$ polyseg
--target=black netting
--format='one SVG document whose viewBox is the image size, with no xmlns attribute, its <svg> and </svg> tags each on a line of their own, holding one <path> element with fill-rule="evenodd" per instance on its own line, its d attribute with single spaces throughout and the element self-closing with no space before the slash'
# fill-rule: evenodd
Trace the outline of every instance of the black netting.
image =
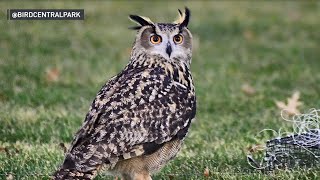
<svg viewBox="0 0 320 180">
<path fill-rule="evenodd" d="M 266 142 L 266 152 L 264 162 L 266 163 L 265 170 L 273 170 L 277 168 L 282 169 L 291 169 L 297 167 L 309 167 L 318 166 L 320 159 L 320 142 L 315 142 L 316 137 L 316 133 L 320 136 L 319 131 L 312 131 L 307 133 L 303 133 L 299 135 L 293 135 L 285 137 L 273 139 Z"/>
</svg>

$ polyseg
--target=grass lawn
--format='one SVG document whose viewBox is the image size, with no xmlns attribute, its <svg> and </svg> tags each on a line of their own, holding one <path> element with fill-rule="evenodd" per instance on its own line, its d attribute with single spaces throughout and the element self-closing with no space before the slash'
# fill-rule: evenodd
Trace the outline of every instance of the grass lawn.
<svg viewBox="0 0 320 180">
<path fill-rule="evenodd" d="M 267 179 L 271 178 L 320 179 L 319 169 L 274 172 L 270 174 L 265 174 L 251 168 L 246 161 L 246 149 L 253 144 L 265 142 L 254 138 L 259 131 L 266 128 L 278 129 L 283 126 L 289 129 L 290 125 L 281 119 L 279 110 L 275 104 L 274 100 L 285 100 L 295 91 L 300 91 L 304 104 L 299 108 L 303 113 L 311 108 L 320 108 L 320 2 L 316 1 L 305 3 L 287 1 L 257 2 L 216 1 L 212 2 L 158 2 L 150 4 L 142 1 L 131 3 L 124 1 L 95 1 L 91 3 L 83 1 L 29 2 L 19 1 L 15 2 L 3 1 L 0 5 L 0 152 L 0 180 L 12 176 L 16 179 L 48 179 L 49 176 L 63 160 L 63 150 L 59 147 L 60 143 L 68 144 L 82 123 L 92 100 L 105 81 L 120 71 L 128 61 L 130 49 L 136 32 L 126 28 L 135 25 L 127 19 L 128 14 L 140 14 L 149 17 L 155 21 L 173 21 L 177 15 L 177 9 L 187 6 L 191 9 L 192 16 L 189 27 L 194 37 L 194 48 L 192 70 L 196 87 L 198 104 L 197 119 L 192 125 L 184 146 L 178 157 L 153 177 L 159 179 Z M 6 10 L 12 8 L 84 8 L 86 16 L 85 21 L 6 21 Z M 241 89 L 242 85 L 248 83 L 257 91 L 254 95 L 248 96 Z M 100 175 L 96 179 L 113 179 L 108 176 Z M 209 169 L 209 178 L 203 175 L 205 168 Z"/>
</svg>

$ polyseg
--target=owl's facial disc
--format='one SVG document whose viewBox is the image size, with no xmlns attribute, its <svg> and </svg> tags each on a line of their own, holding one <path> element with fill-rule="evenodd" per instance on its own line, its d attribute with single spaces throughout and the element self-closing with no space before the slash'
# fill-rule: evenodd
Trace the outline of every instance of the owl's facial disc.
<svg viewBox="0 0 320 180">
<path fill-rule="evenodd" d="M 139 31 L 136 36 L 136 39 L 132 53 L 133 56 L 143 53 L 143 54 L 158 57 L 160 56 L 168 60 L 173 61 L 183 61 L 189 64 L 191 63 L 192 51 L 192 35 L 188 28 L 190 17 L 190 10 L 187 8 L 185 8 L 185 12 L 179 11 L 179 18 L 172 23 L 156 23 L 152 22 L 149 18 L 141 16 L 135 15 L 129 15 L 130 19 L 135 22 L 139 25 L 131 28 Z"/>
<path fill-rule="evenodd" d="M 136 46 L 139 47 L 138 49 L 148 55 L 153 56 L 153 55 L 162 57 L 169 61 L 180 59 L 178 60 L 185 60 L 186 62 L 190 60 L 192 53 L 192 36 L 189 30 L 185 28 L 180 29 L 180 26 L 176 24 L 167 24 L 161 23 L 159 24 L 155 24 L 155 26 L 145 26 L 141 28 L 136 40 Z"/>
<path fill-rule="evenodd" d="M 172 40 L 171 34 L 164 32 L 159 32 L 159 34 L 151 34 L 149 45 L 147 49 L 146 49 L 149 54 L 158 55 L 162 56 L 164 58 L 169 60 L 171 58 L 175 55 L 176 46 Z M 158 42 L 153 41 L 156 39 L 153 37 L 157 37 L 156 40 L 161 39 L 161 42 L 156 41 Z"/>
<path fill-rule="evenodd" d="M 175 58 L 184 57 L 188 53 L 188 49 L 192 48 L 191 47 L 189 41 L 190 43 L 190 37 L 183 37 L 186 35 L 183 33 L 179 33 L 178 28 L 176 32 L 157 32 L 153 31 L 150 27 L 150 29 L 146 29 L 141 35 L 140 42 L 146 53 L 152 55 L 159 55 L 168 60 Z"/>
</svg>

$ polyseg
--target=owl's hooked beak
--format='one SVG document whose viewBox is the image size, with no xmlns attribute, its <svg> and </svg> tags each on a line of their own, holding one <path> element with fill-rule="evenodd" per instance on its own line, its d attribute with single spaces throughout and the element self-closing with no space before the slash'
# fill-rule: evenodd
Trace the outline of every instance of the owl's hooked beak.
<svg viewBox="0 0 320 180">
<path fill-rule="evenodd" d="M 169 56 L 169 58 L 172 52 L 172 48 L 170 43 L 169 42 L 167 43 L 166 52 Z"/>
</svg>

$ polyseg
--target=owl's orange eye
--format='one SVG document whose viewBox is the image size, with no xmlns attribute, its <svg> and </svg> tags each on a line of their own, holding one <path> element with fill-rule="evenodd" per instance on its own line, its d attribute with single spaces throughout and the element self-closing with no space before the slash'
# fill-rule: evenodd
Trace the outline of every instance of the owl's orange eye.
<svg viewBox="0 0 320 180">
<path fill-rule="evenodd" d="M 150 38 L 151 43 L 156 44 L 158 44 L 162 42 L 162 40 L 161 36 L 157 35 L 152 35 Z"/>
<path fill-rule="evenodd" d="M 177 44 L 181 44 L 183 41 L 183 36 L 179 34 L 178 34 L 173 37 L 173 41 Z"/>
</svg>

